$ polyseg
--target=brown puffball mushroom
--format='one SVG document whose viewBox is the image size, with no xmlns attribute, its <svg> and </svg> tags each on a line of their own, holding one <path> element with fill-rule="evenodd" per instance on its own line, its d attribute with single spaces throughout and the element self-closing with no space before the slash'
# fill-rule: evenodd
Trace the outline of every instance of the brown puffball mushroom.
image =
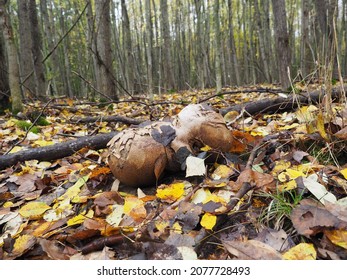
<svg viewBox="0 0 347 280">
<path fill-rule="evenodd" d="M 183 145 L 187 145 L 189 150 L 194 153 L 194 146 L 200 147 L 207 145 L 214 149 L 224 152 L 230 151 L 232 143 L 232 133 L 227 127 L 224 118 L 218 113 L 208 106 L 201 104 L 192 104 L 185 107 L 176 117 L 173 122 L 176 129 L 177 136 L 171 145 L 175 151 Z"/>
<path fill-rule="evenodd" d="M 176 135 L 174 129 L 169 122 L 158 122 L 141 128 L 129 128 L 119 133 L 110 140 L 108 144 L 109 149 L 107 158 L 110 169 L 116 178 L 122 183 L 131 187 L 138 187 L 155 185 L 160 176 L 165 169 L 175 171 L 179 168 L 174 159 L 174 152 L 169 145 Z"/>
</svg>

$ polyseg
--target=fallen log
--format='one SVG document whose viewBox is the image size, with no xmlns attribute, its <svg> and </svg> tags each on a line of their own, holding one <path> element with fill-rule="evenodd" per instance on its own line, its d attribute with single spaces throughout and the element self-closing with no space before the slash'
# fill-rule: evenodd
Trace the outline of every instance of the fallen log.
<svg viewBox="0 0 347 280">
<path fill-rule="evenodd" d="M 145 121 L 140 119 L 135 119 L 123 116 L 116 115 L 114 116 L 106 116 L 92 117 L 88 117 L 77 119 L 72 119 L 73 122 L 80 123 L 84 123 L 103 122 L 120 122 L 126 124 L 130 124 L 137 125 Z"/>
<path fill-rule="evenodd" d="M 279 112 L 277 113 L 293 110 L 297 108 L 299 104 L 303 105 L 310 104 L 318 104 L 322 99 L 327 92 L 324 90 L 317 90 L 308 93 L 287 95 L 287 97 L 280 97 L 272 99 L 263 99 L 256 101 L 252 101 L 245 103 L 235 105 L 219 110 L 219 113 L 224 116 L 226 114 L 231 111 L 243 112 L 250 115 L 254 115 L 260 113 L 272 113 Z M 347 86 L 344 86 L 344 88 L 338 87 L 333 88 L 331 95 L 333 100 L 339 100 L 342 93 L 347 91 Z"/>
<path fill-rule="evenodd" d="M 41 161 L 50 161 L 69 156 L 73 154 L 84 147 L 88 147 L 92 149 L 99 149 L 106 148 L 107 143 L 118 133 L 116 132 L 113 132 L 105 134 L 101 134 L 94 136 L 85 136 L 78 139 L 43 147 L 34 148 L 10 154 L 0 156 L 0 170 L 24 161 L 35 159 Z"/>
</svg>

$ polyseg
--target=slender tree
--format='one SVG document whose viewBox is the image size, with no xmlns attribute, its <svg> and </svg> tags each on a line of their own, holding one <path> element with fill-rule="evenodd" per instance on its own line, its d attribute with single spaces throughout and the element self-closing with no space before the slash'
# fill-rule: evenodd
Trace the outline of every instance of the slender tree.
<svg viewBox="0 0 347 280">
<path fill-rule="evenodd" d="M 150 0 L 145 0 L 145 6 L 146 26 L 146 47 L 147 67 L 147 77 L 148 89 L 148 93 L 151 99 L 153 99 L 153 89 L 154 91 L 153 84 L 153 67 L 152 60 L 153 62 L 152 51 L 152 46 L 153 34 L 152 27 L 151 8 L 151 4 Z"/>
<path fill-rule="evenodd" d="M 28 4 L 26 0 L 17 0 L 18 9 L 19 29 L 19 46 L 20 68 L 20 79 L 22 84 L 24 96 L 27 96 L 27 91 L 34 95 L 36 94 L 35 89 L 35 84 L 33 72 L 33 59 L 31 50 L 31 46 L 32 46 L 30 25 L 28 24 L 29 20 L 28 9 Z"/>
<path fill-rule="evenodd" d="M 163 43 L 162 54 L 163 52 L 163 58 L 164 78 L 165 85 L 164 87 L 168 89 L 172 89 L 176 87 L 175 85 L 175 81 L 173 73 L 173 68 L 171 56 L 171 40 L 169 20 L 167 1 L 168 0 L 160 0 L 161 20 L 161 28 Z"/>
<path fill-rule="evenodd" d="M 18 57 L 13 35 L 11 23 L 8 13 L 6 9 L 7 0 L 0 0 L 0 26 L 2 30 L 5 41 L 7 53 L 8 67 L 9 87 L 11 92 L 12 112 L 16 114 L 17 113 L 23 111 L 22 99 L 19 81 L 19 72 Z"/>
<path fill-rule="evenodd" d="M 105 94 L 110 98 L 114 100 L 118 100 L 117 92 L 116 91 L 115 82 L 112 65 L 112 52 L 110 38 L 111 38 L 110 21 L 110 0 L 99 0 L 95 2 L 96 16 L 96 46 L 97 66 L 97 70 L 99 77 L 100 84 L 98 86 L 100 91 Z"/>
<path fill-rule="evenodd" d="M 3 35 L 4 34 L 0 33 L 0 112 L 1 114 L 4 109 L 9 108 L 9 97 L 10 91 L 8 83 L 8 77 L 6 69 L 7 69 L 5 54 L 5 48 L 4 44 Z"/>
<path fill-rule="evenodd" d="M 287 20 L 285 4 L 285 0 L 272 0 L 272 4 L 274 19 L 275 38 L 276 40 L 275 42 L 277 58 L 277 64 L 279 71 L 279 79 L 283 89 L 287 89 L 290 85 L 289 73 L 288 72 L 290 65 L 291 58 L 290 54 L 289 35 L 287 29 Z"/>
<path fill-rule="evenodd" d="M 31 48 L 33 59 L 34 70 L 36 87 L 36 93 L 37 97 L 41 99 L 45 99 L 46 91 L 46 84 L 43 61 L 42 50 L 42 42 L 40 30 L 38 20 L 36 3 L 35 0 L 28 0 L 29 21 L 31 30 L 31 39 L 32 43 Z"/>
<path fill-rule="evenodd" d="M 135 83 L 134 75 L 135 67 L 133 55 L 133 49 L 131 35 L 131 31 L 129 18 L 127 8 L 125 1 L 126 0 L 121 0 L 122 17 L 123 29 L 123 34 L 124 38 L 123 43 L 123 47 L 125 54 L 125 63 L 126 81 L 127 89 L 132 95 L 134 91 L 134 81 Z"/>
<path fill-rule="evenodd" d="M 220 10 L 219 0 L 215 0 L 217 1 L 214 1 L 214 23 L 215 43 L 215 62 L 216 82 L 216 89 L 217 93 L 222 91 L 222 82 L 221 63 L 221 55 L 222 57 L 221 51 L 222 53 L 221 44 L 221 40 L 220 23 L 220 19 L 219 8 Z"/>
</svg>

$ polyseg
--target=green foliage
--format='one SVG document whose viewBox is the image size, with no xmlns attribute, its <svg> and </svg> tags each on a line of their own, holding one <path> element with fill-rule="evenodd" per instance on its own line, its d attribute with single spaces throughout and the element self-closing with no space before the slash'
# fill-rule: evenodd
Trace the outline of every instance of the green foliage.
<svg viewBox="0 0 347 280">
<path fill-rule="evenodd" d="M 29 122 L 20 120 L 16 122 L 16 126 L 21 129 L 25 131 L 29 130 L 29 128 L 31 132 L 36 133 L 36 134 L 40 132 L 40 129 L 36 126 L 32 126 L 34 127 L 30 128 L 32 124 L 33 123 Z"/>
<path fill-rule="evenodd" d="M 291 190 L 287 191 L 280 192 L 279 190 L 276 194 L 266 193 L 260 193 L 259 196 L 271 201 L 263 211 L 260 217 L 260 222 L 272 227 L 275 229 L 285 228 L 285 224 L 286 220 L 289 220 L 292 211 L 299 203 L 302 199 L 302 193 L 300 193 L 296 190 Z"/>
<path fill-rule="evenodd" d="M 45 117 L 41 116 L 40 116 L 36 123 L 37 125 L 42 126 L 46 126 L 50 125 L 50 123 Z"/>
</svg>

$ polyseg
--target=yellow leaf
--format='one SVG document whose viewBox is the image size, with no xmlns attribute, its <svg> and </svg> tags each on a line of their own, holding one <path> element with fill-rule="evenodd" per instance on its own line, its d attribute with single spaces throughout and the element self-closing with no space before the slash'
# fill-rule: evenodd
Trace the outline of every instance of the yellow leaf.
<svg viewBox="0 0 347 280">
<path fill-rule="evenodd" d="M 230 167 L 226 165 L 219 165 L 216 169 L 211 176 L 213 180 L 227 179 L 228 178 L 232 175 L 234 174 L 234 170 Z"/>
<path fill-rule="evenodd" d="M 172 202 L 177 200 L 183 196 L 185 184 L 181 182 L 177 183 L 174 183 L 168 186 L 163 186 L 163 188 L 160 188 L 160 186 L 157 190 L 156 196 L 161 199 L 163 200 L 167 200 Z"/>
<path fill-rule="evenodd" d="M 347 168 L 343 168 L 345 169 L 340 170 L 340 173 L 345 177 L 343 178 L 347 179 Z"/>
<path fill-rule="evenodd" d="M 138 207 L 144 205 L 144 202 L 136 197 L 130 196 L 129 196 L 125 198 L 124 207 L 124 213 L 127 215 L 131 214 L 130 213 L 133 209 Z"/>
<path fill-rule="evenodd" d="M 306 243 L 301 243 L 293 247 L 283 254 L 283 258 L 287 260 L 315 260 L 317 256 L 317 253 L 313 245 L 314 244 Z"/>
<path fill-rule="evenodd" d="M 46 211 L 52 207 L 48 206 L 45 202 L 37 202 L 33 201 L 35 202 L 30 202 L 23 206 L 19 211 L 19 213 L 22 217 L 32 219 L 37 219 L 41 218 Z"/>
<path fill-rule="evenodd" d="M 287 182 L 278 186 L 278 190 L 282 192 L 291 190 L 296 188 L 297 186 L 296 182 L 295 180 L 291 180 Z"/>
<path fill-rule="evenodd" d="M 80 192 L 80 188 L 86 183 L 89 177 L 88 175 L 83 177 L 82 177 L 77 180 L 75 184 L 68 189 L 63 195 L 58 198 L 60 200 L 64 200 L 68 198 L 70 200 L 71 200 L 75 197 L 76 197 L 79 192 Z"/>
<path fill-rule="evenodd" d="M 328 134 L 326 132 L 324 125 L 324 118 L 322 112 L 320 111 L 317 116 L 317 129 L 319 133 L 322 137 L 324 140 L 328 141 L 329 139 Z"/>
<path fill-rule="evenodd" d="M 36 146 L 42 147 L 52 145 L 55 143 L 53 141 L 37 140 L 33 142 L 35 145 Z"/>
<path fill-rule="evenodd" d="M 80 224 L 82 224 L 86 218 L 92 218 L 94 214 L 94 212 L 93 210 L 89 210 L 87 214 L 83 213 L 81 213 L 78 215 L 72 218 L 67 221 L 67 225 L 70 226 Z"/>
<path fill-rule="evenodd" d="M 285 170 L 291 166 L 291 165 L 290 161 L 280 160 L 278 161 L 277 161 L 274 168 L 273 169 L 271 173 L 273 174 L 277 174 Z"/>
<path fill-rule="evenodd" d="M 308 106 L 303 106 L 298 110 L 296 112 L 296 116 L 300 124 L 301 123 L 307 123 L 311 122 L 315 120 L 315 111 L 319 110 L 318 109 L 318 108 L 312 105 Z"/>
<path fill-rule="evenodd" d="M 333 244 L 337 245 L 345 249 L 347 249 L 347 231 L 345 230 L 327 230 L 323 232 L 325 233 L 325 234 Z"/>
<path fill-rule="evenodd" d="M 203 151 L 207 151 L 206 152 L 211 150 L 211 147 L 207 145 L 203 147 L 199 150 Z"/>
<path fill-rule="evenodd" d="M 15 153 L 20 151 L 24 149 L 22 148 L 24 147 L 16 146 L 9 152 L 11 153 Z"/>
<path fill-rule="evenodd" d="M 201 203 L 207 199 L 211 194 L 211 192 L 206 188 L 200 188 L 202 189 L 198 189 L 194 194 L 191 199 L 191 202 L 196 204 Z"/>
<path fill-rule="evenodd" d="M 156 228 L 159 232 L 163 232 L 169 225 L 170 224 L 169 221 L 165 220 L 167 221 L 163 220 L 156 220 L 155 223 Z"/>
<path fill-rule="evenodd" d="M 175 222 L 172 227 L 172 230 L 177 233 L 182 233 L 182 229 L 181 225 L 177 222 Z"/>
<path fill-rule="evenodd" d="M 8 208 L 12 206 L 14 203 L 12 201 L 8 201 L 4 203 L 2 207 L 4 208 Z"/>
<path fill-rule="evenodd" d="M 36 239 L 34 236 L 30 235 L 24 235 L 20 236 L 16 239 L 13 247 L 12 254 L 15 256 L 19 256 L 23 254 L 28 250 L 35 244 L 36 240 Z"/>
<path fill-rule="evenodd" d="M 214 215 L 210 213 L 205 213 L 202 217 L 201 221 L 200 222 L 201 226 L 208 230 L 213 230 L 211 229 L 215 226 L 217 219 L 218 218 Z"/>
</svg>

